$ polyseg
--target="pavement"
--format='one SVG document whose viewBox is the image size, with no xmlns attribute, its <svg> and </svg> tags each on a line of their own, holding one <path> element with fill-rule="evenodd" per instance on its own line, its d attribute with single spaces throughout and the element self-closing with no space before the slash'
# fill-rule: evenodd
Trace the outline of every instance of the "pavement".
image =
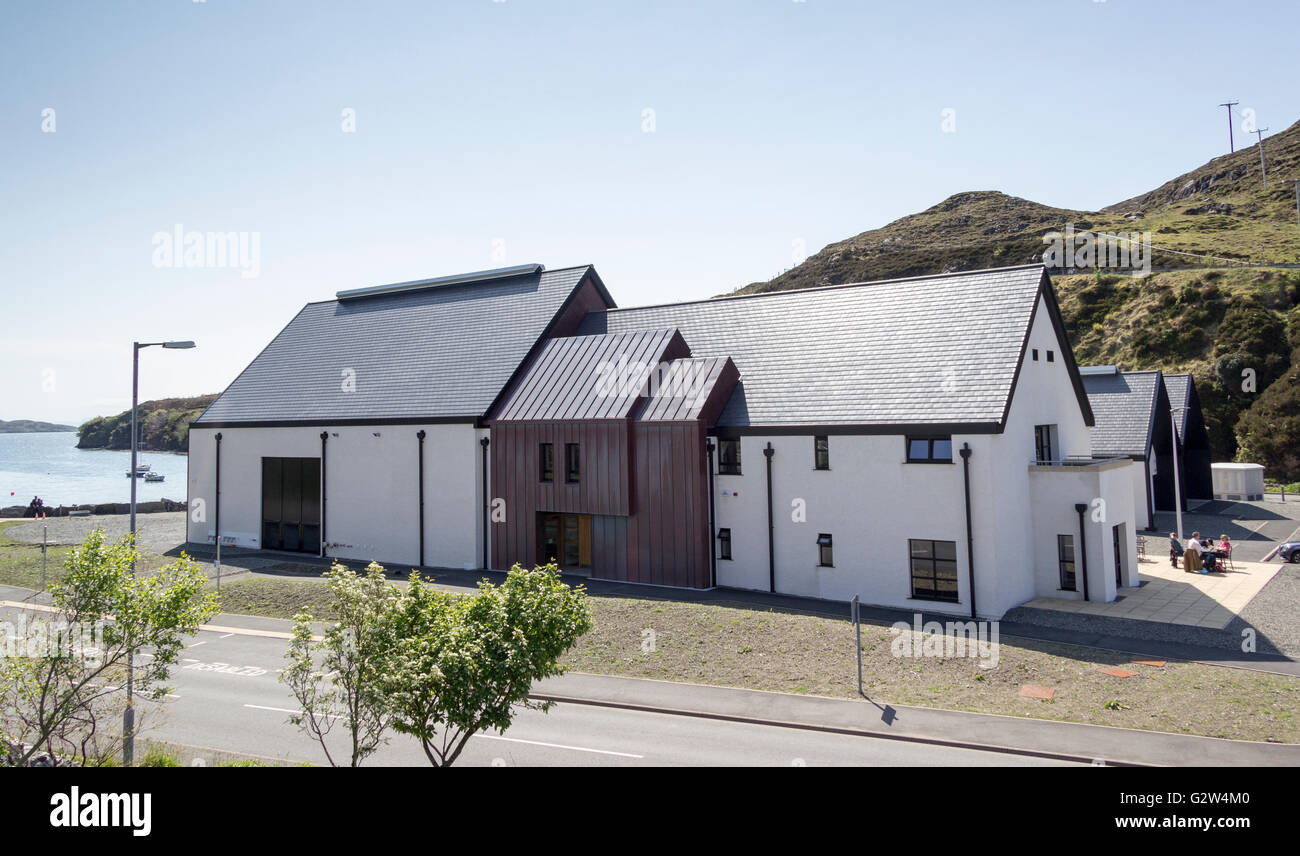
<svg viewBox="0 0 1300 856">
<path fill-rule="evenodd" d="M 1300 765 L 1300 746 L 1233 741 L 1022 718 L 879 704 L 870 700 L 847 700 L 574 673 L 536 683 L 533 697 L 558 702 L 549 714 L 523 709 L 507 732 L 472 738 L 461 761 L 470 765 L 704 765 L 861 766 L 1129 764 L 1144 765 Z M 321 747 L 286 721 L 298 706 L 278 678 L 292 623 L 275 619 L 221 614 L 194 634 L 172 674 L 170 697 L 141 711 L 146 737 L 184 748 L 186 760 L 211 760 L 236 754 L 293 762 L 326 763 Z M 376 765 L 425 765 L 427 761 L 417 743 L 399 735 L 370 761 Z M 37 613 L 42 596 L 23 589 L 0 587 L 0 621 Z M 342 747 L 342 734 L 330 737 L 335 749 Z"/>
</svg>

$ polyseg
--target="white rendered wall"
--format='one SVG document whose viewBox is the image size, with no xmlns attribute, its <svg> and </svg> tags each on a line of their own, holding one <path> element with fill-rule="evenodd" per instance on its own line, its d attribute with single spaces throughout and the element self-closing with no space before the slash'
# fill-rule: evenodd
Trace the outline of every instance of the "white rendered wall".
<svg viewBox="0 0 1300 856">
<path fill-rule="evenodd" d="M 442 425 L 322 426 L 297 428 L 192 428 L 190 434 L 188 493 L 191 505 L 188 540 L 212 544 L 215 528 L 215 433 L 223 434 L 221 457 L 221 531 L 239 547 L 261 547 L 261 462 L 263 457 L 321 457 L 321 430 L 328 431 L 325 467 L 326 489 L 325 537 L 328 556 L 402 566 L 415 566 L 419 557 L 418 456 L 417 431 L 424 429 L 425 565 L 435 567 L 480 567 L 482 509 L 479 437 L 485 434 L 468 424 Z"/>
</svg>

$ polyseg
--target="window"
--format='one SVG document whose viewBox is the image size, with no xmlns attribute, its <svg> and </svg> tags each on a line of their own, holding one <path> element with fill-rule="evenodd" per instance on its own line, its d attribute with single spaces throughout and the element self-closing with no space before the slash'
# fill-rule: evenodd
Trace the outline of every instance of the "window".
<svg viewBox="0 0 1300 856">
<path fill-rule="evenodd" d="M 815 436 L 814 441 L 814 461 L 815 469 L 820 470 L 829 470 L 829 445 L 827 436 Z"/>
<path fill-rule="evenodd" d="M 1035 453 L 1037 462 L 1049 462 L 1053 460 L 1053 436 L 1055 432 L 1055 425 L 1037 425 L 1035 429 Z"/>
<path fill-rule="evenodd" d="M 728 528 L 722 528 L 718 530 L 717 538 L 718 540 L 718 558 L 724 560 L 732 560 L 732 554 L 731 530 Z"/>
<path fill-rule="evenodd" d="M 832 535 L 828 534 L 818 534 L 817 542 L 819 553 L 819 565 L 823 567 L 833 567 L 833 550 Z"/>
<path fill-rule="evenodd" d="M 741 475 L 740 439 L 719 439 L 719 455 L 718 470 L 719 474 L 736 475 Z"/>
<path fill-rule="evenodd" d="M 1033 362 L 1039 360 L 1039 352 L 1037 348 L 1031 349 L 1032 357 Z"/>
<path fill-rule="evenodd" d="M 912 584 L 912 597 L 919 599 L 958 602 L 956 542 L 909 539 L 910 561 Z"/>
<path fill-rule="evenodd" d="M 1072 591 L 1077 591 L 1076 585 L 1074 541 L 1072 535 L 1058 535 L 1058 559 L 1060 578 L 1060 589 Z"/>
<path fill-rule="evenodd" d="M 571 483 L 578 483 L 580 480 L 580 444 L 574 443 L 565 443 L 566 470 L 566 482 Z"/>
<path fill-rule="evenodd" d="M 952 446 L 951 437 L 936 437 L 932 438 L 918 437 L 907 437 L 907 461 L 913 463 L 952 463 Z"/>
<path fill-rule="evenodd" d="M 554 459 L 553 444 L 549 443 L 541 443 L 539 447 L 539 478 L 542 483 L 552 483 L 554 480 Z"/>
<path fill-rule="evenodd" d="M 1046 353 L 1047 362 L 1054 362 L 1054 352 L 1051 350 L 1047 350 Z"/>
</svg>

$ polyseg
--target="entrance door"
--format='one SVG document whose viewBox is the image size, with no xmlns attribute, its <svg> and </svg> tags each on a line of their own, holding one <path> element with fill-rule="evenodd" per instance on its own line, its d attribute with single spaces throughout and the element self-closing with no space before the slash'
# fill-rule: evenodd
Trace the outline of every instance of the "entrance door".
<svg viewBox="0 0 1300 856">
<path fill-rule="evenodd" d="M 554 562 L 562 569 L 571 570 L 591 568 L 591 535 L 590 516 L 582 514 L 539 513 L 538 564 Z"/>
<path fill-rule="evenodd" d="M 309 553 L 320 553 L 320 458 L 262 458 L 262 548 Z"/>
</svg>

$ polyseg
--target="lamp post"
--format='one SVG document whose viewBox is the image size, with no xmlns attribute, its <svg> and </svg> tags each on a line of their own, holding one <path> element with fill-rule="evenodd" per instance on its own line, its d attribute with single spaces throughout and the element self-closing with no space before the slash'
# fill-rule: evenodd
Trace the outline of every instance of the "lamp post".
<svg viewBox="0 0 1300 856">
<path fill-rule="evenodd" d="M 136 527 L 138 435 L 137 426 L 139 353 L 144 347 L 159 346 L 168 349 L 190 349 L 195 347 L 194 341 L 169 341 L 167 342 L 133 343 L 133 363 L 132 374 L 130 496 L 129 527 L 133 550 Z M 128 639 L 127 703 L 123 715 L 123 761 L 125 766 L 133 766 L 134 744 L 134 652 Z M 133 575 L 135 570 L 133 558 L 132 567 Z"/>
<path fill-rule="evenodd" d="M 1179 542 L 1182 544 L 1184 536 L 1181 512 L 1181 492 L 1179 472 L 1179 460 L 1178 456 L 1179 438 L 1176 421 L 1176 414 L 1180 411 L 1187 409 L 1186 407 L 1171 407 L 1170 411 L 1172 440 L 1173 444 L 1172 451 L 1174 486 L 1174 501 L 1176 517 L 1176 529 Z"/>
</svg>

